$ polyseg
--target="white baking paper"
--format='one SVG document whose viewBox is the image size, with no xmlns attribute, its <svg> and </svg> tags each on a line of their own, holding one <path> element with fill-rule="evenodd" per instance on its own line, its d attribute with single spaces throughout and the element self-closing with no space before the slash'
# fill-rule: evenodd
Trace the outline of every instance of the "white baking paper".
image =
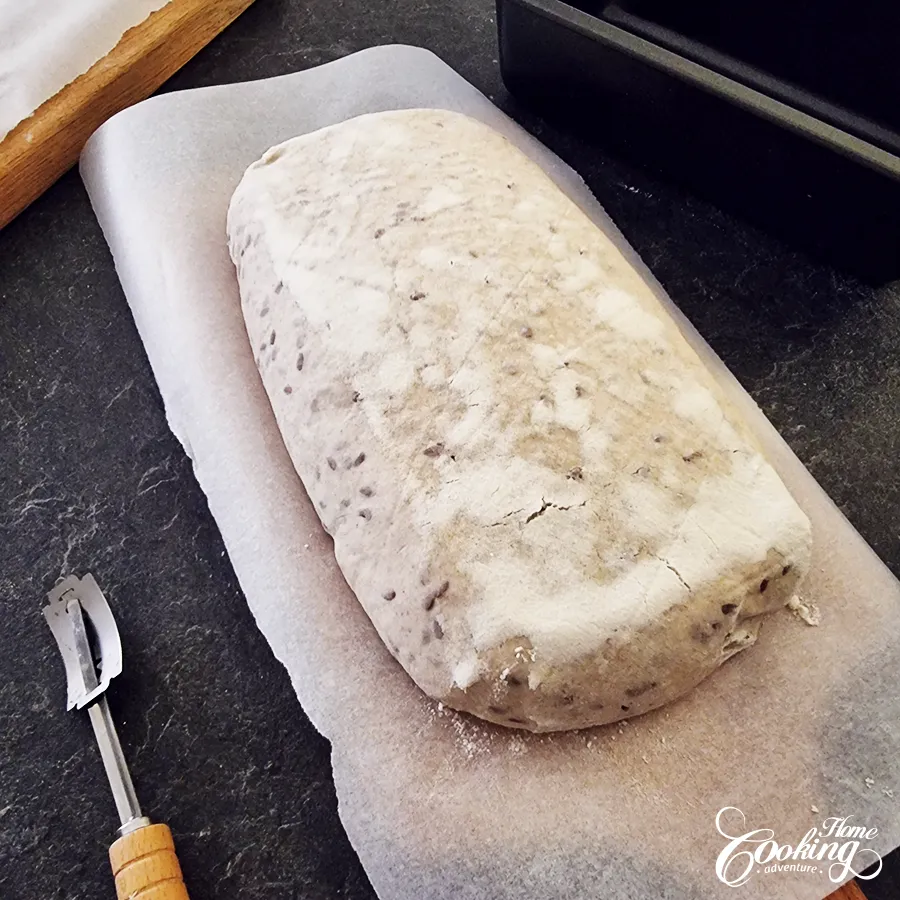
<svg viewBox="0 0 900 900">
<path fill-rule="evenodd" d="M 0 0 L 0 141 L 20 122 L 27 118 L 42 104 L 112 50 L 125 32 L 165 5 L 168 0 Z"/>
<path fill-rule="evenodd" d="M 786 610 L 765 623 L 759 645 L 731 661 L 680 703 L 621 725 L 546 737 L 506 730 L 449 711 L 425 698 L 388 653 L 344 581 L 281 440 L 248 345 L 225 239 L 226 205 L 246 166 L 277 142 L 359 114 L 392 108 L 435 107 L 463 111 L 497 128 L 535 160 L 634 259 L 633 253 L 577 176 L 437 58 L 421 49 L 381 46 L 311 70 L 261 82 L 214 87 L 156 97 L 115 116 L 90 140 L 81 169 L 166 404 L 169 423 L 188 451 L 257 624 L 286 668 L 309 719 L 330 740 L 341 819 L 382 900 L 564 900 L 690 900 L 717 898 L 819 900 L 835 888 L 822 864 L 818 873 L 768 873 L 756 864 L 738 895 L 716 876 L 716 861 L 728 842 L 716 829 L 717 812 L 732 806 L 719 823 L 728 834 L 771 828 L 778 844 L 797 846 L 807 832 L 832 816 L 878 831 L 861 843 L 882 854 L 900 842 L 900 757 L 896 724 L 900 705 L 900 586 L 823 493 L 743 390 L 668 300 L 667 306 L 755 428 L 771 459 L 813 521 L 816 553 L 804 598 L 822 607 L 822 625 L 813 629 Z M 860 851 L 853 862 L 860 869 L 876 857 Z M 725 875 L 734 879 L 743 857 Z"/>
</svg>

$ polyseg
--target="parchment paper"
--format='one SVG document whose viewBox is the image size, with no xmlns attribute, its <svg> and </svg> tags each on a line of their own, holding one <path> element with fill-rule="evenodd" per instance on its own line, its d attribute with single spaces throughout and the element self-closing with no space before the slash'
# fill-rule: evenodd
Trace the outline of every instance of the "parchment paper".
<svg viewBox="0 0 900 900">
<path fill-rule="evenodd" d="M 0 140 L 20 122 L 31 115 L 38 107 L 112 50 L 126 31 L 166 4 L 167 0 L 0 0 Z"/>
<path fill-rule="evenodd" d="M 460 110 L 483 120 L 510 137 L 634 257 L 579 178 L 438 59 L 422 49 L 381 46 L 312 70 L 262 82 L 208 88 L 156 97 L 112 118 L 89 142 L 81 169 L 163 395 L 170 424 L 191 457 L 251 609 L 315 726 L 331 740 L 341 818 L 377 892 L 384 900 L 567 898 L 699 898 L 736 897 L 715 875 L 715 860 L 727 842 L 714 827 L 718 810 L 733 805 L 746 815 L 746 829 L 771 828 L 778 843 L 796 845 L 808 829 L 835 815 L 879 830 L 866 844 L 883 853 L 900 842 L 900 760 L 896 722 L 900 708 L 900 586 L 826 497 L 750 399 L 668 300 L 673 313 L 753 424 L 774 463 L 814 523 L 816 560 L 804 596 L 822 606 L 823 623 L 813 629 L 785 611 L 766 623 L 758 646 L 730 662 L 682 702 L 617 727 L 539 737 L 488 726 L 427 701 L 387 652 L 340 575 L 326 538 L 284 449 L 251 356 L 224 236 L 226 204 L 245 167 L 276 142 L 364 112 L 422 106 Z M 739 891 L 744 900 L 821 898 L 835 888 L 825 874 L 758 872 Z"/>
</svg>

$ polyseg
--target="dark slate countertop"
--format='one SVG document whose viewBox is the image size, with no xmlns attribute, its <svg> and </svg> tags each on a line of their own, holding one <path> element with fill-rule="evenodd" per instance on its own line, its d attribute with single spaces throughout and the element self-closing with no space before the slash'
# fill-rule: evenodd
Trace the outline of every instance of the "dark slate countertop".
<svg viewBox="0 0 900 900">
<path fill-rule="evenodd" d="M 145 810 L 173 827 L 193 898 L 370 898 L 374 895 L 338 821 L 327 743 L 313 730 L 248 611 L 190 464 L 167 427 L 163 407 L 105 244 L 77 173 L 71 172 L 0 234 L 0 572 L 0 895 L 6 900 L 63 900 L 114 895 L 105 857 L 116 817 L 86 716 L 65 713 L 63 669 L 39 611 L 44 594 L 61 574 L 91 569 L 113 601 L 123 638 L 126 669 L 109 696 Z M 167 84 L 166 90 L 272 76 L 320 64 L 374 44 L 400 42 L 431 48 L 577 169 L 661 282 L 765 411 L 823 487 L 896 575 L 900 575 L 900 477 L 900 285 L 875 289 L 818 263 L 662 179 L 539 121 L 507 96 L 500 81 L 492 0 L 374 4 L 351 0 L 260 0 Z M 900 897 L 897 854 L 891 854 L 883 875 L 865 886 L 871 900 Z"/>
</svg>

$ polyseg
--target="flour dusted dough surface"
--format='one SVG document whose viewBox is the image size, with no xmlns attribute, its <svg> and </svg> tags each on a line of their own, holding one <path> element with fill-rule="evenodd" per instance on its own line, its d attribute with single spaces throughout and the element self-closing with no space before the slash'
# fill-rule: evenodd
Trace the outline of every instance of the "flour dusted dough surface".
<svg viewBox="0 0 900 900">
<path fill-rule="evenodd" d="M 810 525 L 708 372 L 642 279 L 612 244 L 542 171 L 501 136 L 472 119 L 447 111 L 409 110 L 363 116 L 278 145 L 248 169 L 228 208 L 228 235 L 253 352 L 289 454 L 333 542 L 340 569 L 389 649 L 426 694 L 491 721 L 537 731 L 585 727 L 639 714 L 685 694 L 733 654 L 755 642 L 761 616 L 786 604 L 809 566 Z"/>
</svg>

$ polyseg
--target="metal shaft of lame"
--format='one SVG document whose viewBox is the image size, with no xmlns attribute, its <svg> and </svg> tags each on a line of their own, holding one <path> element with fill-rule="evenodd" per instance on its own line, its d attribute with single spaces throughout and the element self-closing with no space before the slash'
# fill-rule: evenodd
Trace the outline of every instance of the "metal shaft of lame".
<svg viewBox="0 0 900 900">
<path fill-rule="evenodd" d="M 122 826 L 142 818 L 140 807 L 109 708 L 105 696 L 101 697 L 87 708 Z M 82 676 L 88 691 L 94 690 L 99 683 L 85 625 L 83 609 L 76 598 L 67 603 L 67 612 L 72 622 L 75 648 L 78 656 Z"/>
<path fill-rule="evenodd" d="M 101 698 L 88 708 L 90 718 L 117 809 L 121 824 L 125 825 L 129 822 L 143 817 L 105 696 Z"/>
</svg>

